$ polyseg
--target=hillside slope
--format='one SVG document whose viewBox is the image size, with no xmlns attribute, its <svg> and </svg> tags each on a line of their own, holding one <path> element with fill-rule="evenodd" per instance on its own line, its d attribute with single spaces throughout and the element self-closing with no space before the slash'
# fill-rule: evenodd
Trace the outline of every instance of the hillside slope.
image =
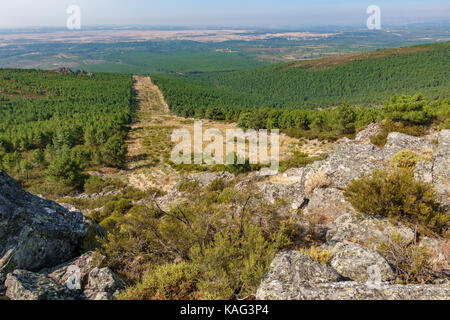
<svg viewBox="0 0 450 320">
<path fill-rule="evenodd" d="M 304 109 L 308 108 L 333 106 L 346 102 L 351 104 L 366 105 L 380 104 L 394 94 L 413 94 L 419 92 L 430 98 L 447 97 L 450 86 L 450 42 L 444 43 L 396 49 L 382 50 L 365 54 L 353 55 L 260 67 L 242 71 L 224 73 L 216 72 L 177 77 L 159 76 L 154 78 L 172 109 L 182 115 L 194 115 L 196 110 L 214 107 L 227 109 L 234 108 L 268 107 Z"/>
</svg>

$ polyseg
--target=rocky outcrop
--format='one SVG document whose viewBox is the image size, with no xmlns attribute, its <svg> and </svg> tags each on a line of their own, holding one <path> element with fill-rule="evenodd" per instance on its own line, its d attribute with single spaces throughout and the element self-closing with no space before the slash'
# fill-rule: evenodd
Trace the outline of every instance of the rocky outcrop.
<svg viewBox="0 0 450 320">
<path fill-rule="evenodd" d="M 370 282 L 364 283 L 352 281 L 340 276 L 332 267 L 321 264 L 312 260 L 307 256 L 299 252 L 291 251 L 280 253 L 274 260 L 269 271 L 262 281 L 257 291 L 256 298 L 260 300 L 433 300 L 450 299 L 450 288 L 449 284 L 441 285 L 396 285 Z M 360 255 L 371 255 L 371 259 L 380 264 L 380 259 L 374 258 L 372 254 L 366 252 Z"/>
<path fill-rule="evenodd" d="M 6 297 L 12 300 L 73 300 L 77 297 L 72 292 L 51 278 L 43 274 L 39 274 L 23 270 L 16 270 L 7 276 L 5 283 L 6 291 Z"/>
<path fill-rule="evenodd" d="M 80 212 L 70 212 L 53 201 L 45 200 L 30 194 L 22 190 L 16 181 L 11 178 L 4 172 L 0 170 L 0 257 L 4 256 L 10 249 L 15 250 L 6 270 L 21 269 L 36 271 L 46 267 L 51 267 L 71 259 L 77 255 L 82 247 L 82 243 L 89 226 Z"/>
<path fill-rule="evenodd" d="M 105 257 L 100 255 L 88 252 L 80 257 L 63 265 L 56 267 L 52 270 L 47 271 L 48 276 L 67 288 L 68 289 L 78 293 L 83 297 L 92 300 L 113 300 L 117 294 L 124 290 L 125 285 L 121 279 L 109 268 L 101 268 L 100 266 Z"/>
<path fill-rule="evenodd" d="M 278 198 L 291 199 L 293 210 L 300 208 L 303 215 L 320 216 L 315 222 L 327 229 L 326 242 L 323 247 L 331 251 L 332 255 L 329 265 L 322 265 L 297 252 L 290 251 L 279 254 L 275 259 L 257 291 L 257 299 L 336 299 L 341 300 L 366 299 L 410 299 L 415 300 L 450 299 L 449 274 L 445 270 L 450 258 L 450 246 L 448 240 L 435 237 L 416 238 L 415 230 L 400 223 L 394 224 L 386 218 L 381 217 L 360 215 L 345 201 L 343 192 L 349 182 L 363 174 L 369 173 L 376 169 L 385 169 L 390 167 L 390 159 L 401 150 L 413 150 L 421 160 L 417 163 L 414 173 L 417 180 L 433 183 L 437 191 L 437 200 L 449 208 L 450 144 L 450 130 L 446 130 L 423 137 L 414 137 L 398 133 L 388 134 L 386 146 L 380 148 L 370 143 L 370 138 L 379 132 L 379 125 L 372 125 L 358 134 L 356 140 L 343 139 L 337 143 L 327 159 L 316 162 L 303 168 L 289 170 L 285 173 L 271 179 L 272 183 L 259 183 L 261 190 L 268 201 L 273 203 Z M 387 240 L 394 233 L 400 234 L 407 243 L 418 241 L 419 245 L 427 247 L 432 254 L 433 263 L 444 267 L 434 285 L 394 285 L 395 279 L 393 269 L 382 255 L 375 250 L 379 243 Z M 328 183 L 323 183 L 311 192 L 306 192 L 307 186 L 319 176 L 327 177 Z M 433 143 L 438 136 L 438 144 Z"/>
<path fill-rule="evenodd" d="M 433 182 L 436 187 L 437 191 L 438 200 L 450 210 L 450 130 L 442 130 L 439 139 L 439 143 L 436 151 L 434 155 L 434 162 L 432 174 L 433 178 Z"/>
<path fill-rule="evenodd" d="M 283 252 L 277 255 L 272 263 L 269 271 L 262 281 L 257 294 L 258 299 L 276 299 L 278 294 L 281 297 L 289 297 L 295 295 L 297 288 L 305 284 L 311 283 L 313 284 L 333 282 L 339 281 L 341 277 L 336 271 L 329 267 L 312 260 L 308 255 L 295 251 Z"/>
<path fill-rule="evenodd" d="M 365 283 L 370 280 L 373 275 L 371 271 L 375 270 L 381 282 L 387 282 L 394 279 L 394 272 L 384 257 L 378 252 L 351 242 L 346 242 L 344 243 L 339 243 L 333 248 L 332 253 L 333 253 L 330 264 L 338 273 L 345 277 L 358 282 Z"/>
<path fill-rule="evenodd" d="M 44 270 L 38 273 L 22 270 L 16 270 L 8 275 L 4 284 L 7 297 L 12 300 L 87 300 L 113 300 L 117 294 L 124 290 L 125 285 L 121 279 L 113 272 L 108 268 L 100 268 L 99 265 L 104 257 L 89 252 L 74 260 L 59 266 L 52 269 Z"/>
<path fill-rule="evenodd" d="M 450 300 L 450 286 L 414 285 L 381 285 L 375 288 L 362 283 L 348 282 L 339 282 L 313 285 L 309 284 L 304 284 L 297 287 L 293 290 L 288 292 L 279 290 L 272 290 L 264 288 L 260 288 L 257 295 L 257 300 Z"/>
<path fill-rule="evenodd" d="M 336 219 L 331 225 L 327 233 L 327 241 L 330 243 L 334 243 L 348 241 L 358 243 L 370 244 L 375 242 L 379 242 L 387 240 L 395 232 L 399 234 L 408 242 L 413 241 L 415 236 L 413 230 L 400 224 L 394 225 L 386 218 L 367 216 L 359 216 L 353 213 L 354 214 L 345 214 Z"/>
</svg>

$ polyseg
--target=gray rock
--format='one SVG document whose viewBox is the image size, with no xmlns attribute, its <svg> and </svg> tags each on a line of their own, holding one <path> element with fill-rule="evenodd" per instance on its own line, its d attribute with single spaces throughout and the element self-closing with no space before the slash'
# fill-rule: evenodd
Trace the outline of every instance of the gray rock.
<svg viewBox="0 0 450 320">
<path fill-rule="evenodd" d="M 77 295 L 75 295 L 69 290 L 56 281 L 45 275 L 23 270 L 16 270 L 12 273 L 8 274 L 5 282 L 6 292 L 6 297 L 12 300 L 73 300 L 77 298 Z"/>
<path fill-rule="evenodd" d="M 77 255 L 82 247 L 82 241 L 88 229 L 88 225 L 85 221 L 83 215 L 78 212 L 70 212 L 53 201 L 45 200 L 30 194 L 22 190 L 16 181 L 11 178 L 4 172 L 0 170 L 0 258 L 10 249 L 16 249 L 7 270 L 20 269 L 35 271 L 46 267 L 50 267 L 71 259 Z"/>
<path fill-rule="evenodd" d="M 364 244 L 368 246 L 376 244 L 387 240 L 395 232 L 399 233 L 406 241 L 410 242 L 414 240 L 415 235 L 413 230 L 400 224 L 394 225 L 386 218 L 366 216 L 362 216 L 360 217 L 354 214 L 344 214 L 335 220 L 330 227 L 327 234 L 327 242 L 334 243 L 347 241 L 351 242 Z"/>
<path fill-rule="evenodd" d="M 110 268 L 98 268 L 105 257 L 89 252 L 70 262 L 46 271 L 50 278 L 55 280 L 69 289 L 78 292 L 83 296 L 91 300 L 97 300 L 101 297 L 106 300 L 110 300 L 114 299 L 116 295 L 125 289 L 125 284 Z"/>
<path fill-rule="evenodd" d="M 381 131 L 379 123 L 372 123 L 363 130 L 358 133 L 357 134 L 355 140 L 355 141 L 360 142 L 369 142 L 370 140 L 370 138 L 374 137 L 380 133 L 381 133 Z"/>
<path fill-rule="evenodd" d="M 396 132 L 393 132 L 388 135 L 386 144 L 383 149 L 383 152 L 386 158 L 389 159 L 393 156 L 400 151 L 408 149 L 419 153 L 425 149 L 432 149 L 432 146 L 426 139 L 412 136 Z"/>
<path fill-rule="evenodd" d="M 417 181 L 425 182 L 428 183 L 432 183 L 433 181 L 433 172 L 434 162 L 430 161 L 419 161 L 416 165 L 414 172 L 414 176 Z"/>
<path fill-rule="evenodd" d="M 295 294 L 296 289 L 303 284 L 308 283 L 315 284 L 320 283 L 335 282 L 340 280 L 341 276 L 334 270 L 327 266 L 314 261 L 307 255 L 297 251 L 286 251 L 278 254 L 272 263 L 269 271 L 263 279 L 257 293 L 258 299 L 269 299 L 276 298 L 278 294 L 284 297 L 289 297 Z"/>
<path fill-rule="evenodd" d="M 96 267 L 91 270 L 88 275 L 88 281 L 84 289 L 83 294 L 90 300 L 112 300 L 121 292 L 125 289 L 125 285 L 121 279 L 114 273 L 108 268 L 98 268 Z"/>
<path fill-rule="evenodd" d="M 191 173 L 190 178 L 199 182 L 202 186 L 206 186 L 210 184 L 216 179 L 223 179 L 224 181 L 233 179 L 235 176 L 232 174 L 228 172 L 215 172 L 207 173 L 209 172 L 205 173 L 198 173 L 192 174 Z"/>
<path fill-rule="evenodd" d="M 306 215 L 320 217 L 319 221 L 321 225 L 328 226 L 336 219 L 341 216 L 345 214 L 354 213 L 354 210 L 349 203 L 344 200 L 343 191 L 333 188 L 319 188 L 314 190 L 313 195 L 309 199 L 309 203 L 305 208 L 303 212 Z"/>
<path fill-rule="evenodd" d="M 334 282 L 336 283 L 312 284 L 302 284 L 289 291 L 280 290 L 279 286 L 264 290 L 265 289 L 258 290 L 257 299 L 260 300 L 450 300 L 450 286 L 426 285 L 382 285 L 375 288 L 367 285 L 355 282 Z"/>
<path fill-rule="evenodd" d="M 444 205 L 448 208 L 450 207 L 450 130 L 442 130 L 440 134 L 438 147 L 434 155 L 433 177 L 433 181 L 436 187 L 437 191 L 438 200 Z"/>
<path fill-rule="evenodd" d="M 377 251 L 366 248 L 354 243 L 346 242 L 344 243 L 338 243 L 333 249 L 330 264 L 339 274 L 350 279 L 358 282 L 365 283 L 371 279 L 372 275 L 371 270 L 374 270 L 379 276 L 376 281 L 387 282 L 395 278 L 394 272 L 384 257 Z"/>
</svg>

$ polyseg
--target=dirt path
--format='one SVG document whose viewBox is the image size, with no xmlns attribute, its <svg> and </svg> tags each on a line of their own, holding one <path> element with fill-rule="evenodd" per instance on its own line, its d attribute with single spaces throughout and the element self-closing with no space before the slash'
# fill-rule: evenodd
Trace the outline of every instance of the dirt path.
<svg viewBox="0 0 450 320">
<path fill-rule="evenodd" d="M 171 190 L 176 183 L 183 179 L 182 175 L 169 165 L 169 160 L 173 145 L 171 141 L 171 135 L 174 129 L 187 129 L 193 137 L 193 129 L 194 119 L 188 119 L 177 116 L 171 113 L 160 89 L 152 82 L 150 77 L 140 76 L 134 76 L 134 95 L 133 116 L 131 128 L 127 141 L 128 153 L 126 176 L 129 185 L 142 190 L 148 190 L 154 188 L 166 191 Z M 299 144 L 299 140 L 281 135 L 280 140 L 280 154 L 282 159 L 289 157 L 291 153 Z M 213 128 L 218 129 L 224 134 L 227 129 L 236 129 L 235 124 L 206 120 L 202 120 L 204 131 Z M 317 142 L 303 142 L 302 149 L 312 155 L 324 148 Z"/>
</svg>

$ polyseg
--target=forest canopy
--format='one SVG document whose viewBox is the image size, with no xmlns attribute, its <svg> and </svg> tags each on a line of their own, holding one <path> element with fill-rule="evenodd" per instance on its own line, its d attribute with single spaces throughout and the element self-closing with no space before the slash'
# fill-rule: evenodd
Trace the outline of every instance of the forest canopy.
<svg viewBox="0 0 450 320">
<path fill-rule="evenodd" d="M 130 105 L 132 97 L 132 76 L 124 74 L 100 74 L 90 75 L 62 74 L 55 72 L 5 69 L 0 72 L 0 168 L 22 181 L 44 175 L 48 182 L 52 181 L 71 186 L 82 186 L 84 168 L 99 165 L 104 165 L 120 167 L 125 160 L 126 148 L 124 143 L 130 118 Z"/>
</svg>

